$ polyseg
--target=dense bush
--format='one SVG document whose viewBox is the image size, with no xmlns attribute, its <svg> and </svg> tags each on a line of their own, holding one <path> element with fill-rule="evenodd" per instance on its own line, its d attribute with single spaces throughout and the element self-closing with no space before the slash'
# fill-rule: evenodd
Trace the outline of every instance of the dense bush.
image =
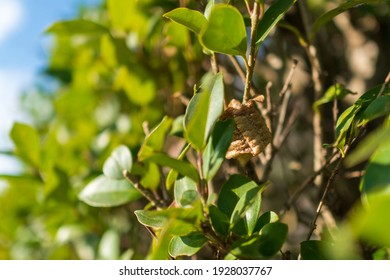
<svg viewBox="0 0 390 280">
<path fill-rule="evenodd" d="M 24 174 L 0 176 L 8 185 L 0 194 L 0 259 L 146 259 L 190 258 L 207 259 L 388 259 L 390 243 L 387 216 L 390 211 L 390 128 L 390 74 L 386 77 L 390 43 L 388 36 L 390 7 L 388 1 L 298 1 L 290 0 L 268 1 L 155 1 L 108 0 L 99 7 L 84 10 L 78 19 L 56 22 L 46 31 L 53 41 L 45 75 L 58 83 L 55 91 L 45 85 L 24 97 L 25 108 L 32 115 L 33 125 L 15 123 L 10 134 L 16 148 L 11 153 L 24 163 Z M 46 106 L 45 115 L 39 109 Z"/>
</svg>

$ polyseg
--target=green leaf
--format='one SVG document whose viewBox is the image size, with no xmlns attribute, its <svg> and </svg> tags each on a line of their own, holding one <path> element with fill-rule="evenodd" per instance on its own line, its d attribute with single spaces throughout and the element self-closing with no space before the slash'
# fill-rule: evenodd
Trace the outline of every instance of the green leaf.
<svg viewBox="0 0 390 280">
<path fill-rule="evenodd" d="M 330 246 L 331 245 L 327 242 L 318 240 L 307 240 L 309 241 L 305 241 L 301 242 L 301 250 L 300 248 L 301 256 L 302 260 L 327 260 L 323 252 L 324 247 L 326 246 Z"/>
<path fill-rule="evenodd" d="M 188 229 L 195 230 L 198 222 L 202 215 L 202 211 L 200 206 L 196 202 L 192 207 L 180 208 L 171 208 L 160 210 L 138 210 L 134 212 L 139 222 L 144 225 L 155 228 L 161 228 L 165 227 L 165 231 L 167 226 L 172 227 L 170 230 L 172 234 L 180 235 L 184 235 L 189 233 Z M 180 229 L 180 226 L 183 226 L 183 229 Z"/>
<path fill-rule="evenodd" d="M 217 204 L 219 209 L 230 219 L 230 228 L 237 234 L 243 236 L 243 235 L 250 236 L 255 228 L 260 211 L 261 201 L 261 193 L 264 188 L 258 185 L 250 179 L 244 176 L 236 174 L 231 176 L 223 185 L 221 189 Z"/>
<path fill-rule="evenodd" d="M 362 119 L 359 124 L 359 125 L 363 125 L 377 118 L 381 117 L 390 113 L 390 95 L 383 95 L 385 96 L 380 96 L 371 102 L 365 110 L 362 115 Z"/>
<path fill-rule="evenodd" d="M 223 78 L 221 73 L 210 76 L 207 76 L 201 87 L 201 92 L 195 94 L 192 98 L 186 110 L 184 122 L 185 132 L 185 136 L 189 143 L 193 144 L 193 147 L 200 151 L 205 147 L 211 131 L 223 111 L 224 93 Z"/>
<path fill-rule="evenodd" d="M 269 258 L 276 254 L 280 250 L 284 243 L 287 237 L 288 229 L 288 225 L 281 223 L 278 222 L 274 223 L 270 223 L 264 226 L 260 233 L 261 241 L 258 248 L 259 252 L 262 257 Z"/>
<path fill-rule="evenodd" d="M 362 193 L 366 195 L 373 192 L 377 192 L 386 193 L 390 194 L 390 141 L 387 141 L 378 146 L 378 147 L 370 159 L 368 164 L 365 170 L 365 173 L 361 181 L 361 185 L 360 186 Z"/>
<path fill-rule="evenodd" d="M 110 229 L 109 228 L 103 235 L 100 241 L 98 249 L 98 255 L 99 259 L 108 260 L 114 260 L 119 259 L 120 255 L 120 236 L 118 232 L 114 230 Z"/>
<path fill-rule="evenodd" d="M 110 157 L 105 161 L 105 162 L 103 166 L 103 172 L 106 177 L 113 179 L 123 179 L 125 175 L 123 175 L 125 171 L 130 172 L 132 167 L 132 156 L 130 150 L 125 146 L 122 145 L 118 147 L 111 153 Z"/>
<path fill-rule="evenodd" d="M 197 188 L 196 182 L 195 182 L 191 179 L 187 177 L 183 177 L 180 179 L 176 180 L 174 188 L 174 195 L 176 203 L 180 206 L 185 206 L 193 204 L 195 200 L 199 198 Z"/>
<path fill-rule="evenodd" d="M 286 239 L 288 231 L 287 225 L 278 222 L 267 224 L 262 230 L 260 235 L 256 235 L 248 239 L 241 239 L 232 244 L 230 254 L 240 258 L 257 259 L 268 259 L 275 255 L 280 249 L 283 245 Z"/>
<path fill-rule="evenodd" d="M 139 192 L 135 189 L 133 185 L 126 180 L 115 180 L 101 175 L 93 180 L 81 191 L 79 195 L 79 199 L 91 206 L 98 207 L 110 207 L 122 205 L 135 200 L 139 198 L 140 196 Z"/>
<path fill-rule="evenodd" d="M 261 215 L 257 221 L 254 231 L 255 232 L 259 232 L 266 224 L 273 223 L 274 223 L 280 220 L 279 219 L 278 215 L 275 212 L 271 211 L 267 211 Z"/>
<path fill-rule="evenodd" d="M 313 109 L 317 112 L 319 111 L 319 107 L 324 104 L 332 102 L 336 99 L 338 100 L 343 99 L 346 95 L 354 93 L 347 89 L 342 85 L 336 82 L 336 84 L 330 87 L 329 88 L 321 98 L 316 101 L 313 105 Z"/>
<path fill-rule="evenodd" d="M 367 241 L 376 246 L 390 247 L 390 234 L 389 236 L 390 228 L 389 218 L 390 208 L 390 193 L 375 193 L 367 196 L 368 204 L 366 208 L 361 207 L 352 212 L 354 214 L 351 219 L 351 224 L 354 234 L 360 236 L 363 240 Z"/>
<path fill-rule="evenodd" d="M 168 174 L 166 180 L 166 187 L 168 191 L 170 191 L 175 182 L 178 177 L 179 173 L 174 169 L 171 169 Z M 181 160 L 184 158 L 190 147 L 190 144 L 187 144 L 183 149 L 178 158 L 176 159 Z"/>
<path fill-rule="evenodd" d="M 209 208 L 209 212 L 211 224 L 213 228 L 216 232 L 222 236 L 227 237 L 229 230 L 229 224 L 230 226 L 229 218 L 214 205 L 210 205 Z"/>
<path fill-rule="evenodd" d="M 274 27 L 283 17 L 284 15 L 291 7 L 297 0 L 279 0 L 270 6 L 265 12 L 263 17 L 259 23 L 256 36 L 256 45 L 261 45 Z"/>
<path fill-rule="evenodd" d="M 345 163 L 347 167 L 351 167 L 369 158 L 376 149 L 383 143 L 390 142 L 390 126 L 383 126 L 372 132 L 364 138 L 346 159 Z"/>
<path fill-rule="evenodd" d="M 199 181 L 199 176 L 194 166 L 188 162 L 187 162 L 180 160 L 174 159 L 165 154 L 161 153 L 155 153 L 146 160 L 151 161 L 157 163 L 158 165 L 165 166 L 169 167 L 175 170 L 184 176 L 186 176 L 197 182 Z"/>
<path fill-rule="evenodd" d="M 235 175 L 230 176 L 228 180 L 223 184 L 220 192 L 217 204 L 218 208 L 226 215 L 227 215 L 230 219 L 235 209 L 236 210 L 236 206 L 240 199 L 245 196 L 247 192 L 253 189 L 257 189 L 258 185 L 250 179 L 242 175 L 238 174 L 233 174 Z"/>
<path fill-rule="evenodd" d="M 344 111 L 340 116 L 337 121 L 336 126 L 336 137 L 335 146 L 339 148 L 343 154 L 344 146 L 345 144 L 349 144 L 349 139 L 356 135 L 358 130 L 358 125 L 362 119 L 363 113 L 370 104 L 376 99 L 382 88 L 382 84 L 372 88 L 365 93 L 351 106 Z M 387 94 L 390 93 L 390 88 L 384 88 L 383 94 Z"/>
<path fill-rule="evenodd" d="M 48 33 L 54 33 L 60 35 L 74 35 L 78 34 L 85 35 L 102 35 L 108 33 L 108 29 L 104 26 L 98 23 L 91 21 L 83 19 L 77 19 L 75 20 L 59 21 L 50 26 L 46 31 Z"/>
<path fill-rule="evenodd" d="M 362 4 L 368 4 L 382 2 L 384 2 L 380 0 L 350 0 L 343 3 L 337 7 L 327 12 L 326 12 L 317 18 L 313 24 L 310 33 L 310 41 L 314 41 L 315 35 L 319 29 L 331 20 L 338 15 L 352 8 Z"/>
<path fill-rule="evenodd" d="M 130 71 L 127 67 L 123 66 L 118 70 L 114 84 L 115 89 L 122 89 L 126 94 L 129 100 L 133 103 L 140 106 L 146 105 L 153 101 L 155 97 L 156 93 L 156 86 L 154 81 L 151 76 L 146 73 L 139 71 Z"/>
<path fill-rule="evenodd" d="M 234 120 L 226 120 L 228 121 L 220 122 L 222 121 L 217 122 L 211 134 L 210 138 L 206 147 L 203 153 L 203 172 L 204 176 L 207 180 L 211 180 L 215 175 L 220 167 L 225 158 L 225 155 L 230 145 L 233 134 L 235 127 Z"/>
<path fill-rule="evenodd" d="M 207 24 L 207 21 L 205 17 L 200 12 L 186 8 L 178 8 L 176 9 L 171 11 L 163 15 L 163 17 L 165 17 L 171 20 L 184 26 L 197 34 L 199 34 L 203 26 Z"/>
<path fill-rule="evenodd" d="M 197 253 L 204 245 L 207 241 L 207 239 L 202 233 L 198 232 L 191 232 L 191 233 L 185 236 L 174 236 L 171 240 L 169 246 L 169 253 L 172 257 L 185 256 L 191 256 Z"/>
<path fill-rule="evenodd" d="M 32 127 L 26 124 L 15 122 L 11 130 L 10 136 L 13 141 L 15 145 L 17 154 L 25 161 L 37 167 L 40 165 L 41 157 L 41 152 L 40 139 L 37 131 Z"/>
<path fill-rule="evenodd" d="M 245 57 L 247 48 L 247 38 L 245 24 L 241 13 L 234 7 L 223 4 L 219 4 L 213 6 L 208 19 L 208 23 L 203 27 L 200 33 L 199 38 L 203 46 L 208 49 L 216 52 L 233 55 L 239 55 Z"/>
<path fill-rule="evenodd" d="M 172 123 L 172 119 L 166 116 L 165 116 L 159 124 L 151 131 L 149 135 L 147 135 L 142 145 L 138 154 L 138 159 L 141 161 L 145 160 L 156 152 L 161 152 L 163 148 L 165 141 L 166 134 L 169 132 Z"/>
<path fill-rule="evenodd" d="M 231 228 L 233 225 L 232 231 L 238 235 L 251 236 L 254 230 L 259 216 L 262 198 L 261 194 L 263 190 L 264 190 L 262 186 L 257 186 L 245 192 L 245 195 L 241 196 L 234 209 L 230 220 Z M 239 225 L 242 224 L 243 226 Z"/>
</svg>

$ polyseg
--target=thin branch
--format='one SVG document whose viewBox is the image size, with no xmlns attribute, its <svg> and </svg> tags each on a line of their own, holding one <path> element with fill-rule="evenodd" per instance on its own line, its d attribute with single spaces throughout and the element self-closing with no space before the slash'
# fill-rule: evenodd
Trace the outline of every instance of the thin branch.
<svg viewBox="0 0 390 280">
<path fill-rule="evenodd" d="M 286 80 L 283 87 L 280 92 L 279 95 L 281 97 L 285 94 L 290 87 L 291 86 L 291 82 L 293 77 L 293 75 L 298 64 L 298 60 L 297 59 L 293 59 L 293 63 L 291 67 L 290 71 Z"/>
<path fill-rule="evenodd" d="M 138 178 L 132 175 L 127 171 L 125 170 L 123 173 L 123 175 L 128 181 L 132 183 L 137 190 L 150 202 L 157 208 L 160 209 L 164 208 L 167 206 L 165 202 L 155 197 L 153 193 L 149 190 L 143 187 L 139 182 Z"/>
<path fill-rule="evenodd" d="M 256 60 L 257 51 L 256 42 L 256 37 L 257 29 L 260 17 L 260 11 L 261 9 L 259 3 L 256 1 L 254 1 L 253 9 L 251 15 L 251 27 L 250 48 L 247 63 L 247 68 L 245 86 L 244 92 L 243 103 L 246 103 L 250 98 L 250 94 L 252 82 L 253 73 Z"/>
<path fill-rule="evenodd" d="M 311 237 L 313 233 L 317 226 L 316 222 L 321 212 L 321 210 L 324 204 L 325 199 L 336 176 L 337 175 L 341 164 L 343 160 L 343 157 L 340 157 L 328 180 L 322 196 L 317 208 L 315 217 L 314 218 L 311 224 L 311 227 L 307 237 L 306 240 L 310 240 Z"/>
<path fill-rule="evenodd" d="M 316 177 L 323 173 L 324 170 L 331 164 L 341 156 L 339 152 L 337 152 L 328 158 L 324 165 L 313 173 L 311 177 L 307 178 L 301 185 L 301 186 L 296 189 L 294 193 L 290 196 L 289 200 L 285 203 L 285 207 L 280 213 L 281 218 L 295 203 L 300 196 L 314 181 Z"/>
<path fill-rule="evenodd" d="M 378 97 L 382 95 L 386 86 L 390 83 L 390 70 L 386 78 L 385 79 L 385 80 L 377 96 Z"/>
<path fill-rule="evenodd" d="M 314 169 L 318 169 L 322 166 L 325 161 L 326 153 L 322 146 L 322 140 L 323 136 L 321 120 L 321 112 L 314 112 L 313 119 L 313 149 L 314 157 L 313 161 Z M 312 79 L 314 86 L 314 99 L 317 100 L 320 98 L 323 93 L 323 85 L 321 79 L 322 71 L 316 48 L 310 41 L 305 49 L 311 65 L 311 73 Z M 309 37 L 312 24 L 309 11 L 305 0 L 298 1 L 298 3 L 300 12 L 304 25 L 306 37 Z M 322 176 L 318 176 L 315 181 L 316 186 L 320 186 L 323 180 Z"/>
</svg>

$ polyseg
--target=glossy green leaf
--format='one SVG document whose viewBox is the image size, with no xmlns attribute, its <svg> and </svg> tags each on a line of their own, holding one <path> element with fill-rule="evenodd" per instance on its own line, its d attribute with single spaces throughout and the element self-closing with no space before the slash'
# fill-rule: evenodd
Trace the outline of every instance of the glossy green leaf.
<svg viewBox="0 0 390 280">
<path fill-rule="evenodd" d="M 250 236 L 254 231 L 259 216 L 261 203 L 261 193 L 264 188 L 258 185 L 250 179 L 244 176 L 236 174 L 231 176 L 223 185 L 220 192 L 217 205 L 220 210 L 230 219 L 230 226 L 235 233 L 242 236 Z"/>
<path fill-rule="evenodd" d="M 175 228 L 171 229 L 171 233 L 176 235 L 187 234 L 188 228 L 181 230 L 178 226 L 180 222 L 182 226 L 186 224 L 194 231 L 197 222 L 201 217 L 202 213 L 201 208 L 196 202 L 192 207 L 180 208 L 171 208 L 160 210 L 138 210 L 134 212 L 139 222 L 144 225 L 155 228 L 161 228 L 169 226 L 170 227 L 175 226 Z M 177 225 L 173 225 L 175 222 Z"/>
<path fill-rule="evenodd" d="M 313 109 L 318 112 L 320 106 L 324 104 L 332 102 L 336 99 L 337 100 L 343 99 L 346 95 L 354 93 L 347 89 L 342 85 L 337 83 L 336 84 L 328 88 L 324 95 L 313 104 Z"/>
<path fill-rule="evenodd" d="M 354 120 L 356 115 L 359 110 L 359 108 L 355 106 L 351 106 L 345 110 L 340 116 L 337 121 L 336 126 L 336 138 L 335 145 L 339 148 L 342 153 L 344 153 L 344 146 L 347 142 L 348 135 L 352 126 Z"/>
<path fill-rule="evenodd" d="M 231 226 L 234 225 L 232 229 L 233 232 L 239 235 L 251 236 L 256 226 L 257 221 L 259 217 L 260 210 L 262 198 L 261 194 L 263 190 L 264 190 L 262 186 L 257 186 L 247 191 L 243 196 L 241 196 L 234 209 L 230 219 Z M 240 226 L 241 223 L 244 226 Z"/>
<path fill-rule="evenodd" d="M 286 239 L 288 231 L 287 225 L 278 222 L 268 224 L 263 228 L 260 234 L 253 236 L 248 239 L 241 239 L 237 241 L 232 244 L 230 254 L 231 254 L 239 258 L 258 259 L 268 259 L 275 255 L 279 251 L 283 245 Z"/>
<path fill-rule="evenodd" d="M 222 4 L 217 4 L 212 7 L 208 20 L 208 22 L 202 29 L 199 36 L 201 42 L 204 47 L 210 50 L 221 53 L 233 55 L 239 55 L 245 57 L 247 48 L 247 38 L 245 24 L 241 14 L 235 7 Z"/>
<path fill-rule="evenodd" d="M 106 177 L 113 179 L 123 179 L 125 175 L 123 175 L 125 171 L 130 172 L 132 167 L 132 156 L 130 150 L 125 146 L 122 145 L 118 147 L 111 153 L 110 157 L 105 161 L 105 162 L 103 166 L 103 172 Z"/>
<path fill-rule="evenodd" d="M 371 102 L 368 106 L 364 111 L 362 115 L 362 119 L 359 124 L 359 125 L 363 125 L 373 120 L 386 115 L 390 113 L 390 95 L 383 95 L 385 96 L 380 96 Z"/>
<path fill-rule="evenodd" d="M 15 122 L 11 130 L 10 136 L 13 141 L 15 145 L 17 154 L 24 160 L 36 167 L 40 165 L 41 158 L 41 151 L 40 140 L 38 132 L 32 127 L 26 124 Z"/>
<path fill-rule="evenodd" d="M 201 151 L 205 146 L 212 130 L 216 122 L 220 116 L 223 110 L 224 94 L 223 78 L 221 73 L 213 75 L 208 75 L 201 87 L 201 92 L 195 94 L 192 98 L 187 108 L 184 121 L 185 133 L 186 138 L 196 149 Z"/>
<path fill-rule="evenodd" d="M 156 152 L 161 152 L 163 148 L 165 141 L 166 134 L 168 133 L 171 127 L 172 121 L 172 119 L 166 116 L 165 116 L 159 124 L 151 131 L 149 135 L 147 135 L 142 145 L 138 154 L 138 159 L 141 161 L 145 160 Z"/>
<path fill-rule="evenodd" d="M 390 247 L 390 224 L 388 221 L 390 210 L 390 193 L 385 193 L 371 194 L 367 196 L 368 205 L 365 209 L 361 207 L 355 210 L 352 217 L 351 221 L 351 225 L 354 233 L 359 236 L 363 239 L 371 244 L 378 246 Z"/>
<path fill-rule="evenodd" d="M 260 233 L 261 241 L 258 248 L 260 255 L 266 258 L 269 258 L 276 254 L 282 247 L 287 237 L 288 231 L 288 225 L 281 223 L 277 222 L 275 223 L 269 223 L 263 227 Z"/>
<path fill-rule="evenodd" d="M 297 0 L 279 0 L 270 6 L 266 11 L 258 26 L 256 37 L 256 44 L 259 45 L 263 43 L 266 38 L 278 22 L 282 19 L 284 15 L 292 6 Z"/>
<path fill-rule="evenodd" d="M 60 21 L 56 22 L 45 31 L 49 33 L 54 33 L 60 35 L 69 35 L 67 36 L 79 34 L 84 35 L 102 35 L 108 33 L 108 29 L 104 26 L 98 23 L 91 21 L 83 19 L 75 19 L 77 20 Z"/>
<path fill-rule="evenodd" d="M 382 88 L 382 84 L 372 88 L 365 93 L 352 105 L 343 112 L 338 119 L 336 125 L 336 139 L 335 144 L 343 153 L 344 145 L 348 143 L 349 139 L 356 136 L 358 129 L 358 125 L 363 117 L 363 113 L 370 104 L 376 99 Z M 382 95 L 390 93 L 390 88 L 384 88 Z"/>
<path fill-rule="evenodd" d="M 174 195 L 176 203 L 180 206 L 185 206 L 193 204 L 195 200 L 199 198 L 197 188 L 197 184 L 191 179 L 187 177 L 183 177 L 177 180 L 176 180 L 174 188 Z"/>
<path fill-rule="evenodd" d="M 248 178 L 242 175 L 238 174 L 233 174 L 235 175 L 230 176 L 228 180 L 223 184 L 220 192 L 217 205 L 220 210 L 226 215 L 231 218 L 234 211 L 237 210 L 236 207 L 237 203 L 247 194 L 247 192 L 253 189 L 257 190 L 258 186 L 255 182 Z"/>
<path fill-rule="evenodd" d="M 204 245 L 207 241 L 207 239 L 202 233 L 198 232 L 193 232 L 185 236 L 175 236 L 171 239 L 169 247 L 169 253 L 172 257 L 185 256 L 191 256 L 197 253 Z"/>
<path fill-rule="evenodd" d="M 109 228 L 103 235 L 100 241 L 98 249 L 98 257 L 99 259 L 108 260 L 115 260 L 119 258 L 120 254 L 120 236 L 118 232 L 114 230 L 110 229 Z"/>
<path fill-rule="evenodd" d="M 155 153 L 146 160 L 154 162 L 161 166 L 166 166 L 171 168 L 175 170 L 179 173 L 190 178 L 196 182 L 200 181 L 199 180 L 199 176 L 194 166 L 188 162 L 172 158 L 165 154 L 161 153 Z"/>
<path fill-rule="evenodd" d="M 350 0 L 343 3 L 337 7 L 327 12 L 326 12 L 317 18 L 313 24 L 310 33 L 310 41 L 314 41 L 315 35 L 319 29 L 338 15 L 352 8 L 362 4 L 372 4 L 380 2 L 384 2 L 380 0 Z"/>
<path fill-rule="evenodd" d="M 186 27 L 197 34 L 199 34 L 203 26 L 207 24 L 207 21 L 203 14 L 197 11 L 186 8 L 178 8 L 176 9 L 171 11 L 163 15 L 165 17 L 169 19 Z"/>
<path fill-rule="evenodd" d="M 278 215 L 275 212 L 271 211 L 267 211 L 261 215 L 257 221 L 254 231 L 255 232 L 257 232 L 261 230 L 266 224 L 273 223 L 274 223 L 280 220 L 279 219 Z"/>
<path fill-rule="evenodd" d="M 327 242 L 318 240 L 309 240 L 307 241 L 303 241 L 301 244 L 300 249 L 301 247 L 300 252 L 302 260 L 327 260 L 327 259 L 323 251 L 324 251 L 324 247 L 332 245 Z"/>
<path fill-rule="evenodd" d="M 139 198 L 140 196 L 139 192 L 135 189 L 133 185 L 126 180 L 119 180 L 111 179 L 101 175 L 96 178 L 89 183 L 79 194 L 79 199 L 91 206 L 98 207 L 110 207 L 115 206 L 122 205 L 135 200 Z"/>
<path fill-rule="evenodd" d="M 390 141 L 387 141 L 378 146 L 378 147 L 370 159 L 368 164 L 365 170 L 365 174 L 362 178 L 360 187 L 363 194 L 368 194 L 373 192 L 390 193 Z"/>
<path fill-rule="evenodd" d="M 210 221 L 213 228 L 216 232 L 222 236 L 226 237 L 228 235 L 230 224 L 229 218 L 214 205 L 210 205 L 209 207 L 209 211 Z"/>
<path fill-rule="evenodd" d="M 207 180 L 211 180 L 216 174 L 225 158 L 226 153 L 230 145 L 234 130 L 235 129 L 235 125 L 233 120 L 230 120 L 222 122 L 217 122 L 211 134 L 210 138 L 206 147 L 203 153 L 203 172 L 204 176 Z"/>
</svg>

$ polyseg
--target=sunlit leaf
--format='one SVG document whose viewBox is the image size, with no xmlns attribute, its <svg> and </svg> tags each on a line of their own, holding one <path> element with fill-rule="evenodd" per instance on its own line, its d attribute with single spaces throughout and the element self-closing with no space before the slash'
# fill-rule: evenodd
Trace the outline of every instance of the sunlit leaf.
<svg viewBox="0 0 390 280">
<path fill-rule="evenodd" d="M 195 182 L 191 179 L 187 177 L 183 177 L 180 179 L 176 180 L 174 188 L 174 195 L 176 203 L 180 206 L 184 206 L 193 204 L 194 201 L 198 198 L 198 194 L 196 182 Z"/>
<path fill-rule="evenodd" d="M 191 256 L 197 253 L 204 245 L 207 241 L 207 239 L 202 233 L 198 232 L 193 232 L 185 236 L 175 236 L 171 239 L 169 247 L 169 253 L 172 257 L 183 256 Z"/>
<path fill-rule="evenodd" d="M 267 211 L 261 215 L 257 221 L 254 231 L 255 232 L 257 232 L 261 230 L 266 224 L 273 223 L 274 223 L 280 220 L 279 219 L 278 215 L 275 212 L 271 211 Z"/>
<path fill-rule="evenodd" d="M 336 84 L 328 88 L 324 95 L 313 104 L 313 109 L 318 112 L 319 106 L 320 106 L 327 103 L 333 102 L 334 100 L 338 100 L 343 99 L 346 95 L 354 93 L 347 89 L 342 85 L 337 83 Z"/>
<path fill-rule="evenodd" d="M 146 160 L 154 162 L 161 166 L 166 166 L 171 168 L 175 170 L 179 173 L 190 178 L 196 182 L 200 181 L 199 180 L 199 176 L 194 166 L 188 162 L 172 158 L 165 154 L 161 153 L 155 153 Z"/>
<path fill-rule="evenodd" d="M 284 15 L 291 7 L 297 0 L 279 0 L 272 4 L 266 11 L 258 26 L 256 37 L 256 44 L 259 45 L 263 42 L 278 22 L 282 19 Z"/>
<path fill-rule="evenodd" d="M 115 260 L 119 258 L 120 254 L 120 236 L 118 232 L 114 230 L 110 229 L 103 234 L 103 235 L 100 241 L 98 249 L 98 255 L 99 259 L 108 260 Z"/>
<path fill-rule="evenodd" d="M 79 199 L 91 206 L 98 207 L 110 207 L 115 206 L 122 205 L 134 200 L 138 199 L 140 196 L 139 192 L 135 189 L 133 185 L 124 179 L 120 180 L 111 179 L 102 175 L 91 181 L 79 194 Z"/>
<path fill-rule="evenodd" d="M 190 30 L 198 34 L 201 30 L 204 25 L 208 23 L 205 17 L 200 12 L 186 8 L 178 8 L 176 9 L 171 11 L 163 15 L 165 17 L 188 28 Z"/>
<path fill-rule="evenodd" d="M 208 22 L 202 29 L 199 36 L 202 45 L 206 48 L 213 51 L 226 54 L 245 56 L 247 48 L 247 39 L 245 25 L 242 15 L 235 7 L 223 4 L 219 4 L 212 7 L 208 20 Z"/>
<path fill-rule="evenodd" d="M 380 144 L 370 159 L 368 164 L 365 170 L 365 174 L 362 178 L 360 187 L 363 194 L 367 195 L 368 194 L 374 192 L 378 193 L 378 192 L 390 194 L 390 141 Z"/>
<path fill-rule="evenodd" d="M 102 35 L 108 33 L 108 29 L 104 26 L 98 23 L 91 21 L 83 19 L 74 19 L 76 20 L 60 21 L 56 22 L 45 31 L 49 33 L 54 33 L 60 35 L 69 35 L 67 36 L 79 34 L 86 35 Z"/>
<path fill-rule="evenodd" d="M 358 208 L 353 214 L 351 221 L 351 223 L 354 233 L 372 244 L 379 246 L 390 247 L 390 223 L 388 222 L 388 218 L 390 211 L 390 196 L 389 192 L 385 193 L 371 194 L 367 196 L 368 205 L 364 208 Z"/>
<path fill-rule="evenodd" d="M 204 176 L 207 180 L 211 180 L 215 175 L 220 167 L 225 158 L 225 155 L 229 147 L 235 126 L 234 121 L 232 120 L 221 122 L 217 122 L 211 134 L 210 138 L 206 147 L 203 153 L 203 172 Z"/>
<path fill-rule="evenodd" d="M 223 78 L 221 73 L 220 73 L 207 77 L 201 87 L 201 92 L 195 94 L 192 98 L 187 108 L 184 121 L 185 132 L 185 136 L 190 143 L 198 150 L 203 150 L 207 142 L 209 136 L 216 122 L 220 116 L 223 110 L 224 91 Z"/>
<path fill-rule="evenodd" d="M 11 130 L 10 136 L 14 143 L 16 147 L 17 153 L 22 159 L 33 165 L 37 167 L 40 163 L 41 151 L 40 141 L 38 132 L 32 127 L 26 124 L 15 122 Z"/>
<path fill-rule="evenodd" d="M 383 95 L 385 96 L 380 96 L 371 102 L 365 110 L 362 115 L 362 119 L 359 124 L 359 125 L 363 125 L 373 120 L 386 115 L 390 113 L 390 95 Z"/>
<path fill-rule="evenodd" d="M 103 166 L 103 173 L 104 173 L 106 177 L 113 179 L 123 179 L 125 175 L 123 175 L 125 171 L 130 172 L 132 167 L 132 156 L 130 150 L 125 146 L 122 145 L 118 147 L 111 153 L 110 157 L 105 161 L 105 162 Z"/>
<path fill-rule="evenodd" d="M 166 116 L 165 116 L 159 124 L 151 131 L 149 135 L 146 136 L 145 141 L 144 141 L 138 154 L 138 158 L 141 162 L 147 158 L 152 155 L 156 152 L 161 152 L 163 148 L 165 141 L 166 134 L 169 132 L 172 123 L 172 119 Z"/>
</svg>

